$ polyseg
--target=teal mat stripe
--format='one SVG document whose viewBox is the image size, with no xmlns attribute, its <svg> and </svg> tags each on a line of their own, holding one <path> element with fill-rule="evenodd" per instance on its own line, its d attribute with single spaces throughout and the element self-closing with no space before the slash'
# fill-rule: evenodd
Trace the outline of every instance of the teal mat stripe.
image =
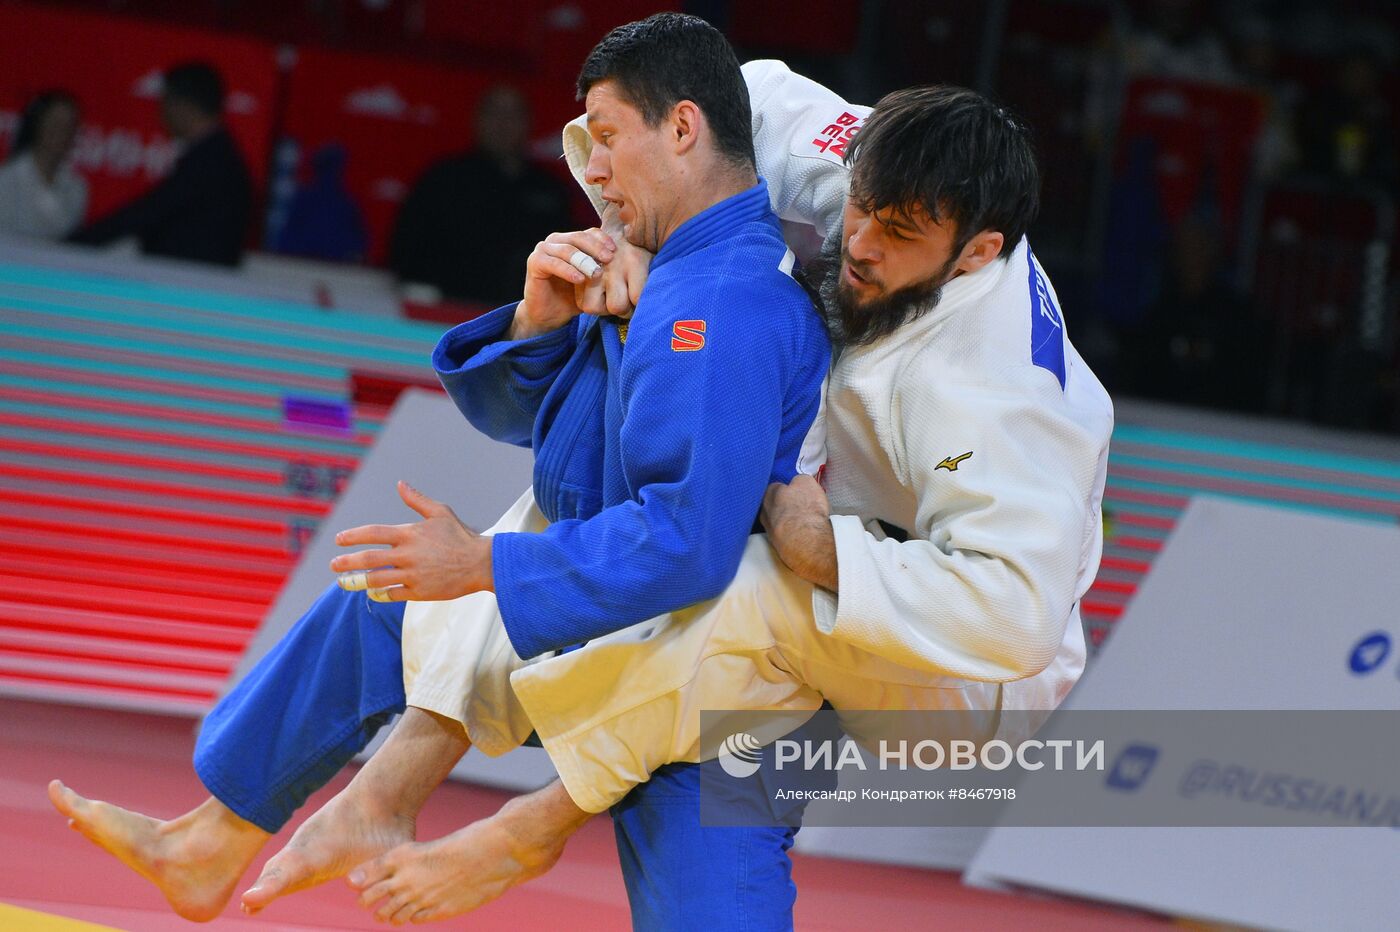
<svg viewBox="0 0 1400 932">
<path fill-rule="evenodd" d="M 1240 470 L 1194 464 L 1167 462 L 1144 457 L 1110 454 L 1110 471 L 1116 465 L 1158 470 L 1177 475 L 1220 479 L 1257 485 L 1261 484 L 1275 487 L 1372 499 L 1379 502 L 1400 503 L 1400 493 L 1355 486 L 1339 482 L 1328 482 L 1273 475 L 1262 472 L 1247 472 Z"/>
<path fill-rule="evenodd" d="M 335 322 L 322 323 L 316 316 L 328 314 L 325 309 L 305 304 L 253 297 L 223 294 L 194 289 L 34 267 L 0 264 L 0 282 L 88 295 L 96 300 L 118 299 L 156 304 L 220 315 L 235 315 L 251 319 L 321 328 L 335 333 L 348 322 L 363 322 L 365 329 L 381 336 L 435 344 L 447 327 L 441 324 L 333 310 Z"/>
<path fill-rule="evenodd" d="M 1376 478 L 1400 480 L 1400 463 L 1345 454 L 1335 454 L 1298 447 L 1229 439 L 1203 434 L 1195 434 L 1121 423 L 1115 426 L 1114 440 L 1176 448 L 1199 453 L 1246 458 L 1294 466 L 1354 473 Z"/>
<path fill-rule="evenodd" d="M 358 443 L 296 433 L 248 431 L 195 424 L 173 424 L 169 421 L 157 418 L 76 411 L 72 405 L 11 402 L 0 398 L 0 412 L 4 412 L 73 423 L 154 431 L 174 435 L 176 444 L 180 435 L 250 444 L 285 449 L 292 460 L 298 452 L 317 452 L 344 456 L 361 457 L 366 449 Z"/>
<path fill-rule="evenodd" d="M 169 383 L 175 388 L 182 386 L 200 387 L 212 390 L 274 396 L 295 392 L 315 393 L 309 390 L 272 381 L 262 381 L 171 369 L 154 369 L 150 366 L 72 357 L 56 358 L 51 355 L 38 352 L 0 348 L 0 374 L 5 361 L 74 371 L 76 379 L 87 373 L 117 377 L 133 377 Z M 343 372 L 329 381 L 342 385 L 346 379 Z M 288 367 L 298 369 L 298 375 L 305 376 L 305 372 L 296 367 Z"/>
<path fill-rule="evenodd" d="M 1108 479 L 1109 485 L 1105 498 L 1112 502 L 1114 489 L 1118 488 L 1157 492 L 1185 496 L 1210 495 L 1216 497 L 1265 504 L 1280 508 L 1318 514 L 1334 515 L 1394 526 L 1398 522 L 1395 512 L 1380 513 L 1372 511 L 1355 510 L 1307 502 L 1282 501 L 1265 495 L 1256 495 L 1241 493 L 1224 493 L 1211 490 L 1204 490 L 1187 486 L 1117 477 L 1110 471 Z"/>
<path fill-rule="evenodd" d="M 110 312 L 49 302 L 15 298 L 0 298 L 0 309 L 40 317 L 56 317 L 115 327 L 144 327 L 175 336 L 221 339 L 247 344 L 251 343 L 303 352 L 313 352 L 399 366 L 425 366 L 429 363 L 432 346 L 426 344 L 422 352 L 397 350 L 385 347 L 369 348 L 360 344 L 331 339 L 264 331 L 256 332 L 244 327 L 211 321 L 192 321 L 186 318 L 168 320 L 137 316 L 124 312 Z"/>
<path fill-rule="evenodd" d="M 32 338 L 111 350 L 136 352 L 151 355 L 165 356 L 182 360 L 201 360 L 213 363 L 274 372 L 302 373 L 321 378 L 343 380 L 347 378 L 347 368 L 342 365 L 330 365 L 306 361 L 277 359 L 240 352 L 234 352 L 151 342 L 146 340 L 103 334 L 87 333 L 48 327 L 36 327 L 6 322 L 2 325 L 5 332 Z"/>
<path fill-rule="evenodd" d="M 0 430 L 6 439 L 93 451 L 112 451 L 172 460 L 188 460 L 277 472 L 284 470 L 287 463 L 320 451 L 294 450 L 279 450 L 271 435 L 259 435 L 259 445 L 272 448 L 264 455 L 249 453 L 229 453 L 209 450 L 199 447 L 156 444 L 144 441 L 119 440 L 5 425 Z M 52 462 L 56 459 L 71 464 L 72 468 L 97 469 L 97 464 L 74 458 L 64 459 L 63 454 L 23 454 L 29 456 L 42 457 Z M 344 456 L 345 452 L 337 451 L 337 455 Z M 245 440 L 241 438 L 235 438 L 239 443 Z M 77 419 L 64 419 L 72 423 Z"/>
<path fill-rule="evenodd" d="M 270 397 L 267 404 L 259 406 L 186 397 L 171 393 L 87 385 L 64 381 L 29 377 L 11 376 L 0 373 L 0 386 L 10 385 L 60 396 L 118 401 L 136 404 L 152 405 L 178 410 L 267 421 L 271 427 L 280 426 L 282 419 L 281 397 Z M 344 404 L 340 398 L 299 394 L 295 392 L 287 393 L 331 404 Z"/>
<path fill-rule="evenodd" d="M 1141 503 L 1134 501 L 1119 501 L 1113 498 L 1111 492 L 1105 492 L 1105 506 L 1109 507 L 1116 512 L 1167 518 L 1174 520 L 1180 517 L 1183 509 Z"/>
</svg>

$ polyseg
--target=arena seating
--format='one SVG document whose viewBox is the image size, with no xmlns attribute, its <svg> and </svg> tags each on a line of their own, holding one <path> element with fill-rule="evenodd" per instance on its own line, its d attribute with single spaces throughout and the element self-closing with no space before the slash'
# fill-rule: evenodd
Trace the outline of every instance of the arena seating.
<svg viewBox="0 0 1400 932">
<path fill-rule="evenodd" d="M 1395 206 L 1388 194 L 1363 188 L 1340 191 L 1319 182 L 1295 181 L 1271 185 L 1263 193 L 1253 275 L 1256 304 L 1269 323 L 1273 341 L 1269 389 L 1271 409 L 1345 427 L 1393 427 L 1396 414 L 1383 412 L 1394 403 L 1393 392 L 1385 392 L 1383 370 L 1394 363 L 1394 291 L 1387 292 L 1387 265 L 1395 235 Z"/>
<path fill-rule="evenodd" d="M 0 574 L 0 690 L 30 695 L 81 697 L 148 708 L 195 710 L 208 705 L 348 474 L 355 468 L 400 384 L 430 384 L 427 356 L 441 326 L 178 286 L 0 262 L 0 513 L 9 559 Z M 1092 642 L 1101 642 L 1144 576 L 1191 494 L 1224 495 L 1390 523 L 1400 517 L 1400 457 L 1378 440 L 1374 450 L 1339 454 L 1324 437 L 1296 427 L 1274 439 L 1240 431 L 1232 418 L 1173 420 L 1168 409 L 1120 404 L 1105 507 L 1108 530 L 1103 567 L 1082 608 Z"/>
<path fill-rule="evenodd" d="M 1013 110 L 1032 128 L 1043 173 L 1041 213 L 1031 234 L 1039 256 L 1058 271 L 1067 267 L 1082 269 L 1097 255 L 1095 204 L 1108 153 L 1101 137 L 1107 128 L 1088 124 L 1107 115 L 1093 112 L 1085 103 L 1105 96 L 1101 59 L 1104 39 L 1114 27 L 1114 9 L 1107 3 L 1092 3 L 1081 0 L 1017 0 L 1008 5 L 1005 33 L 998 50 L 995 83 L 998 99 L 1013 103 Z"/>
<path fill-rule="evenodd" d="M 194 711 L 208 706 L 274 597 L 298 553 L 372 439 L 398 384 L 430 380 L 425 361 L 442 326 L 82 273 L 0 263 L 0 540 L 9 553 L 0 577 L 0 691 L 85 698 L 140 707 Z"/>
<path fill-rule="evenodd" d="M 141 263 L 122 276 L 42 270 L 0 257 L 0 510 L 15 557 L 0 575 L 0 688 L 44 694 L 96 693 L 156 707 L 202 708 L 237 655 L 347 471 L 353 469 L 399 384 L 428 382 L 427 350 L 445 322 L 442 308 L 409 309 L 432 322 L 361 317 L 302 303 L 243 296 Z M 470 103 L 493 81 L 516 76 L 534 102 L 540 147 L 554 144 L 553 128 L 575 111 L 568 78 L 603 21 L 594 7 L 529 0 L 506 23 L 488 5 L 447 0 L 346 7 L 334 33 L 309 4 L 134 1 L 113 17 L 105 4 L 0 1 L 0 23 L 13 46 L 0 67 L 0 118 L 11 112 L 65 60 L 85 62 L 79 95 L 90 104 L 78 157 L 92 180 L 95 210 L 119 202 L 146 185 L 163 153 L 147 79 L 169 47 L 210 58 L 237 75 L 232 123 L 259 174 L 272 139 L 293 139 L 303 153 L 335 140 L 350 150 L 349 186 L 365 208 L 380 258 L 397 199 L 430 160 L 471 141 Z M 1105 503 L 1109 531 L 1103 568 L 1082 609 L 1094 643 L 1105 638 L 1191 494 L 1224 494 L 1393 522 L 1400 513 L 1400 455 L 1382 443 L 1373 455 L 1335 456 L 1325 435 L 1299 430 L 1278 441 L 1225 418 L 1205 431 L 1148 407 L 1123 405 Z M 1114 23 L 1114 6 L 1098 2 L 1011 3 L 993 81 L 1006 98 L 1023 100 L 1045 151 L 1048 213 L 1077 228 L 1054 261 L 1068 270 L 1093 253 L 1092 218 L 1096 170 L 1085 157 L 1077 104 L 1088 91 L 1094 44 Z M 1252 92 L 1155 79 L 1128 88 L 1120 160 L 1136 138 L 1182 170 L 1155 180 L 1168 220 L 1211 200 L 1231 226 L 1248 224 L 1244 175 L 1262 111 Z M 1309 329 L 1333 305 L 1350 314 L 1371 241 L 1392 239 L 1368 201 L 1361 222 L 1343 199 L 1281 189 L 1264 193 L 1254 276 L 1282 322 L 1279 340 Z M 877 22 L 891 81 L 974 81 L 980 14 L 959 8 L 899 3 Z M 784 42 L 796 55 L 833 58 L 855 43 L 851 18 L 810 17 L 804 30 L 772 32 L 789 1 L 736 8 L 732 28 L 756 46 Z M 1328 259 L 1345 272 L 1327 295 L 1288 284 L 1306 261 Z M 657 7 L 614 0 L 605 18 L 619 22 Z M 1343 252 L 1322 236 L 1352 233 Z M 297 42 L 297 56 L 277 55 L 281 41 Z M 315 272 L 301 271 L 305 287 L 322 290 Z"/>
<path fill-rule="evenodd" d="M 1355 451 L 1337 448 L 1346 442 L 1317 430 L 1247 422 L 1244 418 L 1198 414 L 1187 417 L 1180 409 L 1120 403 L 1111 452 L 1104 510 L 1106 528 L 1104 557 L 1095 584 L 1081 605 L 1091 643 L 1100 644 L 1147 572 L 1191 496 L 1204 494 L 1338 515 L 1358 520 L 1392 524 L 1400 520 L 1400 449 L 1393 442 L 1377 441 Z M 1194 430 L 1181 422 L 1196 420 Z"/>
</svg>

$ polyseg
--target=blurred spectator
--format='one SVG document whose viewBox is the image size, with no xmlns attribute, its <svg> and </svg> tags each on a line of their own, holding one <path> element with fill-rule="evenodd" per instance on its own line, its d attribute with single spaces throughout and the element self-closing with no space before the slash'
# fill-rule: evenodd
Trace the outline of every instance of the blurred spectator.
<svg viewBox="0 0 1400 932">
<path fill-rule="evenodd" d="M 1143 136 L 1128 140 L 1123 169 L 1114 176 L 1110 189 L 1103 253 L 1113 260 L 1106 262 L 1098 281 L 1099 303 L 1102 318 L 1115 330 L 1132 330 L 1140 324 L 1159 293 L 1162 257 L 1170 235 L 1170 226 L 1156 181 L 1155 167 L 1159 152 L 1155 140 Z"/>
<path fill-rule="evenodd" d="M 1126 69 L 1130 75 L 1147 75 L 1226 83 L 1235 79 L 1226 45 L 1210 26 L 1205 5 L 1201 0 L 1152 0 L 1143 22 L 1128 38 L 1124 52 Z"/>
<path fill-rule="evenodd" d="M 1298 119 L 1302 166 L 1305 171 L 1343 182 L 1373 186 L 1391 191 L 1395 189 L 1397 170 L 1396 136 L 1390 104 L 1380 90 L 1380 70 L 1373 55 L 1356 50 L 1341 60 L 1333 86 L 1317 91 L 1304 100 Z"/>
<path fill-rule="evenodd" d="M 476 114 L 476 150 L 441 161 L 429 168 L 408 195 L 397 218 L 390 249 L 390 265 L 402 281 L 433 284 L 448 298 L 497 305 L 519 298 L 526 259 L 536 243 L 551 232 L 572 228 L 569 195 L 562 182 L 527 159 L 529 113 L 526 101 L 518 90 L 503 85 L 485 94 Z"/>
<path fill-rule="evenodd" d="M 1295 82 L 1280 74 L 1276 27 L 1264 17 L 1249 17 L 1237 22 L 1234 32 L 1236 53 L 1235 59 L 1240 79 L 1245 86 L 1263 95 L 1266 109 L 1260 135 L 1255 148 L 1255 169 L 1262 180 L 1276 179 L 1298 161 L 1298 151 L 1294 121 L 1300 92 Z"/>
<path fill-rule="evenodd" d="M 76 139 L 79 122 L 79 108 L 73 95 L 60 89 L 38 94 L 23 110 L 8 158 L 0 171 L 0 232 L 28 236 L 58 239 L 68 235 L 80 224 L 86 211 L 88 195 L 86 182 L 73 170 L 69 159 Z"/>
<path fill-rule="evenodd" d="M 1226 273 L 1225 252 L 1219 219 L 1208 210 L 1196 210 L 1181 221 L 1172 233 L 1168 270 L 1160 298 L 1148 312 L 1138 333 L 1134 390 L 1144 395 L 1185 403 L 1241 410 L 1259 410 L 1263 402 L 1263 377 L 1267 361 L 1267 343 L 1261 339 L 1249 299 L 1231 286 Z"/>
<path fill-rule="evenodd" d="M 286 219 L 271 245 L 275 251 L 305 257 L 345 262 L 362 260 L 366 254 L 368 237 L 362 213 L 345 186 L 344 177 L 347 155 L 344 145 L 328 144 L 316 150 L 311 159 L 312 178 L 297 190 L 288 206 Z"/>
<path fill-rule="evenodd" d="M 248 171 L 235 141 L 223 123 L 224 85 L 219 73 L 206 63 L 189 63 L 173 67 L 164 74 L 160 115 L 168 133 L 183 147 L 170 174 L 147 193 L 73 235 L 72 242 L 103 244 L 129 236 L 138 236 L 143 253 L 234 266 L 240 262 L 251 213 L 252 189 Z"/>
</svg>

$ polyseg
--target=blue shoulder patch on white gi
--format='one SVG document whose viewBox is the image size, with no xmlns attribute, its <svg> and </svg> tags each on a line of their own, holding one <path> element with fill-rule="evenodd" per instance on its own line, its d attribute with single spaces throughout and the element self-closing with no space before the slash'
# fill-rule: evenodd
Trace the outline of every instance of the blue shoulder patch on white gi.
<svg viewBox="0 0 1400 932">
<path fill-rule="evenodd" d="M 1031 306 L 1031 358 L 1033 364 L 1043 368 L 1055 375 L 1063 390 L 1066 383 L 1066 369 L 1064 351 L 1063 321 L 1045 277 L 1028 245 L 1027 252 L 1029 289 Z"/>
</svg>

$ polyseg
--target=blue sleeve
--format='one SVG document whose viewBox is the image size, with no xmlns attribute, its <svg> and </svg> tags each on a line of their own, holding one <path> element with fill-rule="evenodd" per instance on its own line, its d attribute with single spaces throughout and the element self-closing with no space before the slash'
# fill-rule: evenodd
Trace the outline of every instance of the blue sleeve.
<svg viewBox="0 0 1400 932">
<path fill-rule="evenodd" d="M 493 439 L 525 447 L 530 446 L 537 413 L 545 396 L 575 348 L 577 328 L 576 322 L 527 340 L 513 341 L 504 340 L 518 305 L 512 303 L 452 329 L 441 338 L 433 353 L 433 364 L 440 380 L 457 407 L 476 428 Z"/>
<path fill-rule="evenodd" d="M 561 520 L 538 534 L 498 534 L 493 541 L 495 590 L 503 621 L 516 652 L 526 658 L 588 640 L 720 594 L 734 577 L 772 471 L 781 432 L 791 344 L 767 319 L 784 317 L 778 309 L 760 303 L 769 295 L 735 296 L 737 286 L 720 289 L 690 277 L 646 295 L 633 320 L 623 356 L 621 389 L 624 415 L 621 431 L 622 468 L 633 499 L 585 520 Z M 691 351 L 673 349 L 673 325 L 679 320 L 706 320 L 703 348 Z"/>
</svg>

